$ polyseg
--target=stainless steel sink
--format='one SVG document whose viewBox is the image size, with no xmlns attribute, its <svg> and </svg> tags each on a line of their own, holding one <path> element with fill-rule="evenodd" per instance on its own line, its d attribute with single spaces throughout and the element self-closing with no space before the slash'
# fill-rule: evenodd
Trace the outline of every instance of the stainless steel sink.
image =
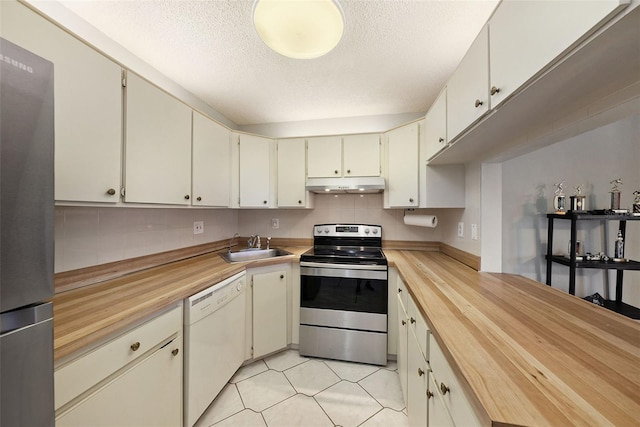
<svg viewBox="0 0 640 427">
<path fill-rule="evenodd" d="M 244 262 L 248 261 L 272 258 L 290 255 L 293 254 L 280 248 L 266 249 L 255 249 L 247 249 L 234 252 L 221 253 L 220 255 L 225 261 L 230 263 L 237 262 Z"/>
</svg>

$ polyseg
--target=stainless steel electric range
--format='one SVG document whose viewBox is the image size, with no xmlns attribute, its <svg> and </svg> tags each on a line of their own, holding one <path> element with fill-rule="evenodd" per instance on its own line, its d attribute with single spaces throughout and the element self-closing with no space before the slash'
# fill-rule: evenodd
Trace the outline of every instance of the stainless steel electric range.
<svg viewBox="0 0 640 427">
<path fill-rule="evenodd" d="M 314 226 L 314 247 L 300 256 L 301 287 L 300 316 L 300 337 L 299 350 L 302 355 L 382 365 L 387 363 L 388 270 L 386 257 L 381 249 L 382 237 L 382 227 L 378 225 L 354 224 L 319 224 Z"/>
</svg>

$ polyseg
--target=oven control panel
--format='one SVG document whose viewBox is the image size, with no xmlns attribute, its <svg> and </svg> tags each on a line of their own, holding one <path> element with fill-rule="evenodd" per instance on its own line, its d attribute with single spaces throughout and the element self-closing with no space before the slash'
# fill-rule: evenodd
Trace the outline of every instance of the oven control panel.
<svg viewBox="0 0 640 427">
<path fill-rule="evenodd" d="M 373 237 L 380 238 L 382 233 L 382 227 L 378 225 L 356 224 L 318 224 L 314 226 L 314 236 L 343 237 Z"/>
</svg>

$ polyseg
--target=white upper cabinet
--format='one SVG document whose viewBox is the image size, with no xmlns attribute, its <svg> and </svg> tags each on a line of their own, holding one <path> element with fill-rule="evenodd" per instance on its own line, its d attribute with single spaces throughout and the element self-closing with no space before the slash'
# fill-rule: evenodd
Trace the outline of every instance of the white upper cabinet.
<svg viewBox="0 0 640 427">
<path fill-rule="evenodd" d="M 307 139 L 307 176 L 310 178 L 325 177 L 338 177 L 342 176 L 342 138 L 339 136 L 332 136 L 328 137 L 316 137 Z"/>
<path fill-rule="evenodd" d="M 380 176 L 380 157 L 381 147 L 379 134 L 357 134 L 343 136 L 315 137 L 307 139 L 307 176 L 310 178 Z"/>
<path fill-rule="evenodd" d="M 386 134 L 385 146 L 387 166 L 387 188 L 385 192 L 385 207 L 418 207 L 419 201 L 419 123 L 414 123 L 392 130 Z"/>
<path fill-rule="evenodd" d="M 126 88 L 125 156 L 125 202 L 189 205 L 191 190 L 191 119 L 192 111 L 189 107 L 130 71 L 127 75 Z"/>
<path fill-rule="evenodd" d="M 240 207 L 266 208 L 271 207 L 275 207 L 275 190 L 271 187 L 275 187 L 275 179 L 272 175 L 275 152 L 275 145 L 273 140 L 266 138 L 253 135 L 241 134 L 239 141 L 239 166 L 240 178 L 239 187 Z"/>
<path fill-rule="evenodd" d="M 311 194 L 305 190 L 306 172 L 306 143 L 305 139 L 299 138 L 297 139 L 286 139 L 277 141 L 277 169 L 278 207 L 310 207 Z"/>
<path fill-rule="evenodd" d="M 622 3 L 629 3 L 624 0 L 576 1 L 565 0 L 549 1 L 527 1 L 503 0 L 489 21 L 490 45 L 490 85 L 492 96 L 492 108 L 498 105 L 527 81 L 572 46 L 592 29 L 618 11 Z"/>
<path fill-rule="evenodd" d="M 55 118 L 55 201 L 117 203 L 120 197 L 122 130 L 122 104 L 121 67 L 18 2 L 1 2 L 0 27 L 2 37 L 54 63 Z"/>
<path fill-rule="evenodd" d="M 470 125 L 489 111 L 489 62 L 488 27 L 485 26 L 472 44 L 453 75 L 447 84 L 447 133 L 448 139 L 452 140 Z"/>
<path fill-rule="evenodd" d="M 228 207 L 230 203 L 230 182 L 231 170 L 230 131 L 223 126 L 199 113 L 193 111 L 192 166 L 192 194 L 191 201 L 194 206 Z"/>
<path fill-rule="evenodd" d="M 447 146 L 447 88 L 445 87 L 442 91 L 425 116 L 425 156 L 427 160 L 435 155 Z"/>
<path fill-rule="evenodd" d="M 380 176 L 380 157 L 381 147 L 379 134 L 360 134 L 358 135 L 347 135 L 343 137 L 343 176 L 355 176 L 359 177 L 370 176 Z"/>
</svg>

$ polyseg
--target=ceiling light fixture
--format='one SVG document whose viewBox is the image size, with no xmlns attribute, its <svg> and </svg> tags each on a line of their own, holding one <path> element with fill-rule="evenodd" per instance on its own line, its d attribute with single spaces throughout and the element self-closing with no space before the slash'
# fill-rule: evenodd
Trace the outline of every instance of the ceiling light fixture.
<svg viewBox="0 0 640 427">
<path fill-rule="evenodd" d="M 334 0 L 256 0 L 253 11 L 253 21 L 257 34 L 269 48 L 282 55 L 296 59 L 309 59 L 321 57 L 334 49 L 342 37 L 344 26 L 344 18 L 340 5 Z"/>
</svg>

